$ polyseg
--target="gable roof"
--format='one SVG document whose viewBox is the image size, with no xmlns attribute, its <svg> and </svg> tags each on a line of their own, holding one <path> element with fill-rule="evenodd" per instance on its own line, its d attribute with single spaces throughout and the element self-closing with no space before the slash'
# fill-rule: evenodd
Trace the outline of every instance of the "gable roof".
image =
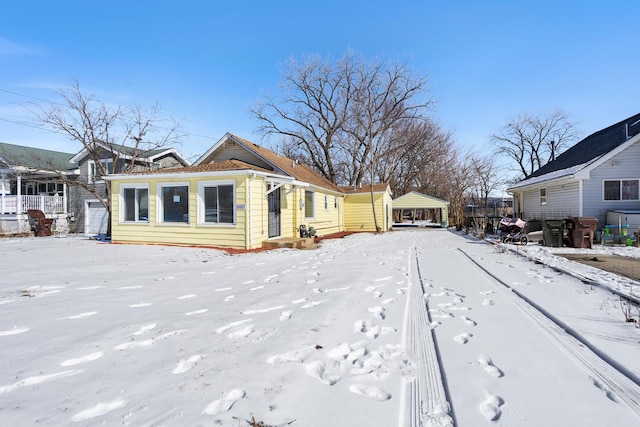
<svg viewBox="0 0 640 427">
<path fill-rule="evenodd" d="M 71 164 L 70 160 L 74 154 L 24 146 L 5 143 L 0 143 L 0 161 L 11 167 L 21 167 L 29 169 L 44 170 L 49 171 L 53 169 L 59 171 L 69 171 L 77 169 L 77 166 Z"/>
<path fill-rule="evenodd" d="M 588 176 L 589 171 L 620 151 L 640 140 L 640 113 L 639 113 L 588 136 L 561 154 L 554 160 L 543 166 L 519 182 L 506 189 L 509 191 L 547 181 L 563 178 L 574 178 Z"/>
<path fill-rule="evenodd" d="M 265 163 L 271 167 L 273 172 L 290 176 L 299 181 L 307 183 L 314 186 L 330 190 L 335 192 L 344 193 L 343 189 L 322 176 L 311 168 L 288 157 L 279 155 L 268 149 L 253 143 L 230 133 L 227 133 L 212 147 L 197 160 L 194 163 L 195 166 L 209 162 L 213 154 L 227 141 L 232 141 L 252 153 Z"/>
<path fill-rule="evenodd" d="M 107 143 L 96 143 L 106 150 L 116 152 L 126 158 L 130 158 L 135 154 L 140 161 L 145 161 L 151 163 L 161 157 L 172 154 L 182 165 L 188 166 L 189 162 L 174 148 L 165 147 L 147 150 L 140 148 L 136 148 L 117 144 Z M 86 147 L 71 157 L 70 161 L 74 163 L 78 162 L 87 156 L 87 149 Z"/>
<path fill-rule="evenodd" d="M 213 163 L 208 163 L 192 166 L 177 168 L 159 169 L 148 171 L 131 172 L 126 174 L 119 174 L 121 175 L 155 175 L 185 173 L 215 172 L 220 171 L 230 171 L 249 170 L 266 173 L 270 173 L 271 171 L 248 163 L 237 159 L 232 159 Z M 114 174 L 104 178 L 111 178 L 111 177 L 118 174 Z"/>
<path fill-rule="evenodd" d="M 536 177 L 581 165 L 588 164 L 626 142 L 634 136 L 640 133 L 640 114 L 637 114 L 615 124 L 594 133 L 585 138 L 561 154 L 554 160 L 541 167 L 526 178 L 527 179 Z"/>
<path fill-rule="evenodd" d="M 415 191 L 411 191 L 407 193 L 394 199 L 393 198 L 393 203 L 399 206 L 408 206 L 412 204 L 416 204 L 417 205 L 412 207 L 416 207 L 426 205 L 450 204 L 447 201 Z"/>
</svg>

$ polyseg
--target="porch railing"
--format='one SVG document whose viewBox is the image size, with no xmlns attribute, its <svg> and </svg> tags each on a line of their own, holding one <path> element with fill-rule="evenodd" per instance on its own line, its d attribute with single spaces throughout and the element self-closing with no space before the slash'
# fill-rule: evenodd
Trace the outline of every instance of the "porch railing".
<svg viewBox="0 0 640 427">
<path fill-rule="evenodd" d="M 45 213 L 61 213 L 66 212 L 66 201 L 65 197 L 59 196 L 33 195 L 24 195 L 20 196 L 14 195 L 0 195 L 0 214 L 8 214 L 25 213 L 30 209 L 42 210 Z"/>
</svg>

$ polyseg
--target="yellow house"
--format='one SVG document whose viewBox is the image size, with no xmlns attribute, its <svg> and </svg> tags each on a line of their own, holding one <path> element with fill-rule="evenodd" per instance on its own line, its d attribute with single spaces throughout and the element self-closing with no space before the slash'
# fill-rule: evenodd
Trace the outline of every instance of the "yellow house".
<svg viewBox="0 0 640 427">
<path fill-rule="evenodd" d="M 315 230 L 317 237 L 347 231 L 375 231 L 370 192 L 362 193 L 337 186 L 308 167 L 234 135 L 227 133 L 191 166 L 185 168 L 106 176 L 112 183 L 112 241 L 126 243 L 154 243 L 250 249 L 259 248 L 266 241 L 300 236 L 300 226 Z M 390 229 L 390 193 L 387 187 L 384 192 L 375 185 L 375 197 L 379 226 L 385 230 Z"/>
<path fill-rule="evenodd" d="M 392 204 L 391 191 L 388 184 L 375 184 L 372 186 L 367 184 L 359 187 L 339 187 L 346 193 L 344 219 L 345 226 L 348 231 L 366 231 L 373 232 L 390 230 L 392 226 Z M 379 228 L 376 231 L 376 222 Z"/>
</svg>

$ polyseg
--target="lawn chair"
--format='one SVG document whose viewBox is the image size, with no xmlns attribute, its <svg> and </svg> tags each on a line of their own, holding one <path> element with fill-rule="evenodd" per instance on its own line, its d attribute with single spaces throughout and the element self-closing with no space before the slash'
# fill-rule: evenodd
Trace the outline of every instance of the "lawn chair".
<svg viewBox="0 0 640 427">
<path fill-rule="evenodd" d="M 54 220 L 46 217 L 44 213 L 40 210 L 28 210 L 27 213 L 30 219 L 30 223 L 34 232 L 37 237 L 52 236 L 52 227 Z"/>
</svg>

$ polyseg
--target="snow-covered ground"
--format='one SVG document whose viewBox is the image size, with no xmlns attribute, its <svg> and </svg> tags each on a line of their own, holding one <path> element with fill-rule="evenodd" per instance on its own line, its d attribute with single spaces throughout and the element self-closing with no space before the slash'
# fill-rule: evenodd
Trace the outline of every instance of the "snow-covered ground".
<svg viewBox="0 0 640 427">
<path fill-rule="evenodd" d="M 492 245 L 443 229 L 406 229 L 381 235 L 361 234 L 323 242 L 318 249 L 306 251 L 282 249 L 236 256 L 210 249 L 108 244 L 77 237 L 0 240 L 0 418 L 2 425 L 246 426 L 251 419 L 272 426 L 565 426 L 628 426 L 640 424 L 640 364 L 638 360 L 640 329 L 624 321 L 619 299 L 611 290 L 631 292 L 636 283 L 567 260 L 538 245 L 514 246 Z M 599 248 L 594 251 L 638 256 L 638 248 Z"/>
</svg>

